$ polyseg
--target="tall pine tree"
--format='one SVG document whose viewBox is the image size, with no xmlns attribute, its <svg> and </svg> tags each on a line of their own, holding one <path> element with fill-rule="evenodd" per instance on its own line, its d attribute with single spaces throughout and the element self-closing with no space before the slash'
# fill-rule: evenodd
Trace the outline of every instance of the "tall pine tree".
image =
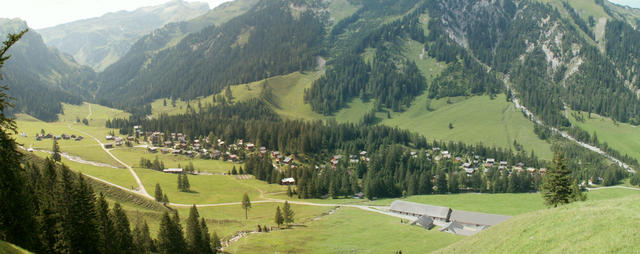
<svg viewBox="0 0 640 254">
<path fill-rule="evenodd" d="M 571 201 L 572 191 L 571 184 L 572 182 L 570 170 L 566 166 L 566 160 L 561 152 L 555 154 L 551 167 L 546 174 L 543 180 L 542 193 L 546 205 L 556 207 L 559 205 L 567 204 Z"/>
</svg>

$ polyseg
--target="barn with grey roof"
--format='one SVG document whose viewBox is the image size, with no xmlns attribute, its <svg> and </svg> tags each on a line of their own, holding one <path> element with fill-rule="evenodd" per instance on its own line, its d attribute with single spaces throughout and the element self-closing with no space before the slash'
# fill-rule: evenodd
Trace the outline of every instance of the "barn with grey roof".
<svg viewBox="0 0 640 254">
<path fill-rule="evenodd" d="M 396 200 L 391 204 L 390 211 L 398 213 L 417 217 L 426 216 L 430 217 L 436 221 L 446 221 L 450 217 L 451 209 L 447 207 L 435 206 L 404 201 Z"/>
<path fill-rule="evenodd" d="M 427 229 L 431 229 L 435 225 L 441 226 L 440 231 L 467 236 L 472 235 L 486 228 L 497 224 L 510 218 L 510 216 L 472 212 L 457 210 L 453 210 L 447 207 L 436 206 L 404 201 L 400 200 L 396 200 L 391 205 L 389 210 L 392 212 L 415 217 L 415 221 L 413 221 L 413 225 L 419 225 Z"/>
</svg>

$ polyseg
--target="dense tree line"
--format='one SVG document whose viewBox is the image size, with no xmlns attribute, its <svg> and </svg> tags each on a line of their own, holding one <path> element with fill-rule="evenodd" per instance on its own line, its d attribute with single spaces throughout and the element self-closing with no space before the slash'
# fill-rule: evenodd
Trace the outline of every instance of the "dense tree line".
<svg viewBox="0 0 640 254">
<path fill-rule="evenodd" d="M 613 61 L 627 81 L 631 82 L 635 88 L 640 88 L 640 74 L 638 71 L 640 64 L 640 49 L 634 46 L 640 39 L 640 32 L 627 23 L 619 20 L 611 20 L 613 21 L 607 22 L 605 34 L 606 50 L 607 54 Z"/>
<path fill-rule="evenodd" d="M 220 92 L 228 85 L 245 83 L 264 79 L 268 77 L 312 68 L 316 63 L 316 57 L 320 52 L 325 33 L 323 24 L 313 11 L 313 0 L 302 4 L 310 9 L 299 13 L 294 13 L 289 6 L 289 1 L 260 1 L 252 9 L 220 26 L 211 26 L 187 36 L 176 46 L 162 51 L 143 69 L 140 62 L 133 61 L 126 66 L 114 66 L 106 69 L 101 78 L 104 83 L 98 97 L 111 101 L 113 105 L 124 107 L 128 105 L 140 105 L 162 97 L 171 97 L 188 99 Z M 121 96 L 125 94 L 134 94 L 137 96 Z"/>
</svg>

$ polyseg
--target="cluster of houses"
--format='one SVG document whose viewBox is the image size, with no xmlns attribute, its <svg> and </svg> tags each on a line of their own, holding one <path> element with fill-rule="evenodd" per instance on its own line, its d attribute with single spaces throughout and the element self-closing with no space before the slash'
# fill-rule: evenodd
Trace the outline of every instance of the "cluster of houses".
<svg viewBox="0 0 640 254">
<path fill-rule="evenodd" d="M 362 151 L 357 155 L 349 155 L 349 159 L 348 160 L 349 164 L 357 164 L 362 161 L 365 162 L 369 162 L 370 160 L 367 156 L 367 151 Z M 334 167 L 338 164 L 340 163 L 344 156 L 342 155 L 335 155 L 331 157 L 330 162 L 332 167 Z"/>
<path fill-rule="evenodd" d="M 454 210 L 448 207 L 435 206 L 404 201 L 396 200 L 391 205 L 389 210 L 394 213 L 413 218 L 412 224 L 421 226 L 426 229 L 430 229 L 436 226 L 440 227 L 439 231 L 460 235 L 469 236 L 479 232 L 484 229 L 502 222 L 510 218 L 509 216 L 481 213 L 458 210 Z"/>
<path fill-rule="evenodd" d="M 112 148 L 115 146 L 121 146 L 124 144 L 125 140 L 124 138 L 116 136 L 110 135 L 108 135 L 104 138 L 108 141 L 112 141 L 112 143 L 108 143 L 104 144 L 104 147 L 108 149 L 111 148 Z M 135 140 L 136 139 L 132 136 L 129 136 L 125 139 L 130 142 Z"/>
<path fill-rule="evenodd" d="M 37 134 L 35 138 L 36 141 L 40 141 L 44 139 L 63 140 L 71 140 L 80 141 L 84 139 L 83 136 L 69 135 L 62 133 L 64 134 L 58 135 L 54 135 L 50 133 L 46 134 Z M 24 135 L 21 134 L 21 136 L 26 137 L 27 135 L 23 133 Z"/>
<path fill-rule="evenodd" d="M 240 151 L 251 152 L 258 151 L 260 155 L 264 157 L 269 154 L 276 164 L 281 165 L 289 165 L 294 168 L 294 158 L 291 156 L 286 156 L 277 151 L 269 152 L 265 146 L 257 148 L 255 144 L 241 140 L 236 143 L 228 143 L 221 139 L 213 140 L 209 140 L 209 138 L 191 140 L 188 136 L 182 133 L 172 133 L 166 134 L 162 132 L 144 132 L 140 130 L 140 126 L 134 126 L 137 135 L 146 137 L 148 143 L 147 150 L 152 153 L 158 153 L 178 155 L 184 155 L 190 157 L 195 157 L 207 159 L 219 159 L 227 161 L 238 162 L 242 159 L 238 154 L 244 154 Z M 127 139 L 135 140 L 130 135 Z M 119 137 L 113 137 L 114 140 Z"/>
</svg>

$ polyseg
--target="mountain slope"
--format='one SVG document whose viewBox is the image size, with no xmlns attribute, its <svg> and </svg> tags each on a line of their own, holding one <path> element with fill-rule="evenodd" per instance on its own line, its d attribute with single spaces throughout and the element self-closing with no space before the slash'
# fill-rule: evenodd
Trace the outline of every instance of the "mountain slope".
<svg viewBox="0 0 640 254">
<path fill-rule="evenodd" d="M 438 251 L 435 253 L 635 253 L 640 245 L 640 240 L 637 236 L 637 230 L 640 226 L 640 216 L 637 212 L 640 207 L 640 197 L 636 195 L 632 197 L 601 201 L 594 201 L 580 202 L 557 208 L 543 210 L 514 217 L 498 225 L 489 228 L 477 234 Z"/>
<path fill-rule="evenodd" d="M 289 5 L 288 1 L 262 1 L 250 11 L 235 18 L 220 26 L 210 26 L 197 33 L 190 34 L 174 47 L 163 50 L 150 61 L 141 56 L 124 65 L 113 66 L 100 75 L 103 85 L 99 91 L 104 103 L 112 103 L 119 106 L 147 103 L 153 99 L 165 97 L 192 98 L 217 92 L 228 85 L 259 80 L 271 75 L 279 75 L 313 67 L 322 42 L 323 26 L 314 12 L 314 0 L 309 3 L 302 2 L 300 6 Z"/>
<path fill-rule="evenodd" d="M 106 14 L 100 17 L 76 21 L 38 30 L 42 35 L 47 44 L 57 48 L 66 53 L 71 55 L 81 64 L 90 66 L 99 71 L 104 69 L 126 53 L 134 42 L 144 35 L 168 23 L 192 19 L 209 11 L 208 4 L 199 2 L 186 2 L 182 0 L 173 0 L 162 5 L 139 8 L 133 11 L 122 11 Z"/>
<path fill-rule="evenodd" d="M 16 107 L 6 113 L 24 112 L 42 120 L 51 121 L 57 118 L 56 114 L 60 113 L 62 109 L 60 102 L 75 104 L 81 103 L 83 99 L 91 98 L 90 91 L 95 89 L 95 73 L 90 68 L 79 65 L 69 56 L 58 51 L 47 47 L 39 34 L 34 31 L 29 31 L 8 52 L 11 56 L 2 70 L 3 79 L 0 83 L 8 85 L 9 89 L 9 95 L 15 98 Z M 0 19 L 0 33 L 3 39 L 9 33 L 16 33 L 27 28 L 27 24 L 23 21 L 18 19 Z"/>
</svg>

